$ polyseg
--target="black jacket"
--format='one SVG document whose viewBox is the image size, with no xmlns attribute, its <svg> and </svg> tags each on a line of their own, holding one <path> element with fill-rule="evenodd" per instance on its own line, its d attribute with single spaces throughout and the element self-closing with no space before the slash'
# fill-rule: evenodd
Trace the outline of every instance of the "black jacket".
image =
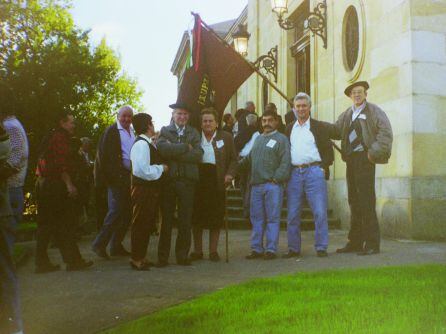
<svg viewBox="0 0 446 334">
<path fill-rule="evenodd" d="M 330 174 L 329 168 L 333 163 L 334 159 L 334 155 L 333 146 L 331 141 L 329 137 L 329 133 L 324 126 L 323 123 L 312 118 L 311 117 L 310 126 L 310 130 L 314 136 L 317 148 L 321 157 L 322 163 L 322 167 L 325 171 L 325 176 L 328 181 Z M 296 121 L 295 121 L 287 126 L 286 131 L 286 135 L 290 140 L 292 129 Z"/>
<path fill-rule="evenodd" d="M 116 123 L 115 123 L 106 129 L 99 142 L 95 164 L 95 184 L 103 183 L 97 179 L 101 179 L 106 186 L 116 186 L 129 185 L 130 181 L 130 172 L 125 169 L 122 162 L 122 157 L 121 142 L 118 128 Z"/>
<path fill-rule="evenodd" d="M 292 123 L 296 121 L 296 117 L 294 112 L 295 111 L 292 110 L 288 111 L 285 115 L 285 120 L 286 126 L 287 126 Z"/>
</svg>

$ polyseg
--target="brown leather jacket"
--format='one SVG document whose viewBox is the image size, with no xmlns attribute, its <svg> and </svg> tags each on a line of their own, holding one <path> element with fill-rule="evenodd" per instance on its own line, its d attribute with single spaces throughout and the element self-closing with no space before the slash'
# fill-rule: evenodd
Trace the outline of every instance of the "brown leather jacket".
<svg viewBox="0 0 446 334">
<path fill-rule="evenodd" d="M 387 163 L 391 155 L 393 136 L 391 124 L 387 116 L 377 105 L 367 102 L 363 113 L 366 119 L 359 119 L 361 125 L 363 140 L 368 152 L 370 155 L 374 163 L 381 164 Z M 346 150 L 352 116 L 352 109 L 351 107 L 341 114 L 335 124 L 324 123 L 327 127 L 331 139 L 341 140 L 342 153 Z"/>
</svg>

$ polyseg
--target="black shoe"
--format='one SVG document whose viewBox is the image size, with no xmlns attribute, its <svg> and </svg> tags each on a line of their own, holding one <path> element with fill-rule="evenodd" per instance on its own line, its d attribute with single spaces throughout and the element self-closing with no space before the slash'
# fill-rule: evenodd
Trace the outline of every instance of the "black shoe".
<svg viewBox="0 0 446 334">
<path fill-rule="evenodd" d="M 214 262 L 218 262 L 220 261 L 220 257 L 218 253 L 216 252 L 212 252 L 211 254 L 210 252 L 209 259 L 210 261 Z"/>
<path fill-rule="evenodd" d="M 189 259 L 192 261 L 202 260 L 203 258 L 203 253 L 193 252 L 189 255 Z"/>
<path fill-rule="evenodd" d="M 150 270 L 150 266 L 149 263 L 145 262 L 143 262 L 140 264 L 135 264 L 131 259 L 130 262 L 131 268 L 137 271 L 148 271 Z"/>
<path fill-rule="evenodd" d="M 266 252 L 264 255 L 264 260 L 272 260 L 277 258 L 277 255 L 274 253 L 270 252 Z"/>
<path fill-rule="evenodd" d="M 337 249 L 336 252 L 337 253 L 351 253 L 360 252 L 364 249 L 360 246 L 355 246 L 350 243 L 347 243 L 345 247 Z"/>
<path fill-rule="evenodd" d="M 357 255 L 362 256 L 372 255 L 380 253 L 380 250 L 376 248 L 367 248 L 357 253 Z"/>
<path fill-rule="evenodd" d="M 282 255 L 282 258 L 289 259 L 289 258 L 300 257 L 300 252 L 295 252 L 290 250 L 290 251 L 286 252 L 288 253 Z"/>
<path fill-rule="evenodd" d="M 60 270 L 60 265 L 54 265 L 50 263 L 48 263 L 48 264 L 36 266 L 35 272 L 36 274 L 54 272 Z"/>
<path fill-rule="evenodd" d="M 318 250 L 317 253 L 317 257 L 328 257 L 327 251 L 323 250 Z"/>
<path fill-rule="evenodd" d="M 111 251 L 110 254 L 112 256 L 116 256 L 116 257 L 120 256 L 124 257 L 132 255 L 131 254 L 130 252 L 123 248 L 113 251 Z"/>
<path fill-rule="evenodd" d="M 161 261 L 159 260 L 155 265 L 155 267 L 159 268 L 163 268 L 168 266 L 169 265 L 168 261 Z"/>
<path fill-rule="evenodd" d="M 144 263 L 148 265 L 149 267 L 153 267 L 157 265 L 153 262 L 144 260 Z"/>
<path fill-rule="evenodd" d="M 263 258 L 263 254 L 262 253 L 258 253 L 254 251 L 253 251 L 248 255 L 244 257 L 249 260 L 255 259 L 262 258 Z"/>
<path fill-rule="evenodd" d="M 191 260 L 186 258 L 187 259 L 177 260 L 177 264 L 183 266 L 191 266 L 192 264 Z"/>
<path fill-rule="evenodd" d="M 105 249 L 96 247 L 92 247 L 92 251 L 98 256 L 104 259 L 109 260 L 110 258 Z"/>
<path fill-rule="evenodd" d="M 94 262 L 90 261 L 81 260 L 79 261 L 71 264 L 67 264 L 66 266 L 66 270 L 69 271 L 79 271 L 84 270 L 92 266 Z"/>
</svg>

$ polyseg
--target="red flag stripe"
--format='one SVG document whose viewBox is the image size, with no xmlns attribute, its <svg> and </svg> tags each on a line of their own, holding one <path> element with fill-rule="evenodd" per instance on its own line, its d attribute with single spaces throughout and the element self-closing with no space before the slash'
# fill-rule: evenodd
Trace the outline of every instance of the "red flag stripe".
<svg viewBox="0 0 446 334">
<path fill-rule="evenodd" d="M 199 15 L 195 15 L 194 39 L 195 56 L 194 67 L 195 71 L 199 71 L 200 65 L 201 44 L 201 34 L 202 28 L 201 19 Z"/>
</svg>

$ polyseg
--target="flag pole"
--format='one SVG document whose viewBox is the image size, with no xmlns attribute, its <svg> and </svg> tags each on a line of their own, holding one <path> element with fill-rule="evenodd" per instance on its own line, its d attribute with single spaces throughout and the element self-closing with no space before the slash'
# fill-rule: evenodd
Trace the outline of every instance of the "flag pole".
<svg viewBox="0 0 446 334">
<path fill-rule="evenodd" d="M 225 197 L 225 212 L 224 216 L 225 232 L 225 247 L 226 255 L 225 253 L 226 263 L 229 263 L 229 240 L 228 223 L 227 210 L 226 195 Z"/>
<path fill-rule="evenodd" d="M 293 107 L 293 103 L 292 102 L 274 83 L 270 81 L 268 77 L 262 73 L 259 69 L 255 67 L 253 63 L 245 59 L 242 55 L 237 52 L 223 39 L 209 26 L 202 20 L 200 20 L 202 25 L 215 36 L 220 43 L 221 43 L 226 47 L 228 47 L 232 49 L 235 53 L 239 57 L 244 61 L 261 77 L 282 97 L 286 100 L 291 107 Z M 342 154 L 341 148 L 336 144 L 332 142 L 333 147 L 340 153 Z M 194 17 L 199 16 L 197 13 L 191 12 L 191 13 Z"/>
<path fill-rule="evenodd" d="M 253 63 L 247 60 L 241 55 L 237 52 L 224 40 L 217 34 L 215 33 L 213 29 L 209 26 L 202 20 L 201 21 L 202 25 L 216 37 L 218 41 L 224 45 L 226 47 L 227 47 L 231 48 L 234 52 L 239 57 L 245 62 L 260 76 L 282 97 L 287 101 L 290 106 L 292 106 L 292 103 L 288 98 L 285 93 L 282 92 L 275 84 L 270 81 L 268 77 L 261 72 Z M 193 12 L 190 13 L 195 17 L 200 15 Z"/>
</svg>

